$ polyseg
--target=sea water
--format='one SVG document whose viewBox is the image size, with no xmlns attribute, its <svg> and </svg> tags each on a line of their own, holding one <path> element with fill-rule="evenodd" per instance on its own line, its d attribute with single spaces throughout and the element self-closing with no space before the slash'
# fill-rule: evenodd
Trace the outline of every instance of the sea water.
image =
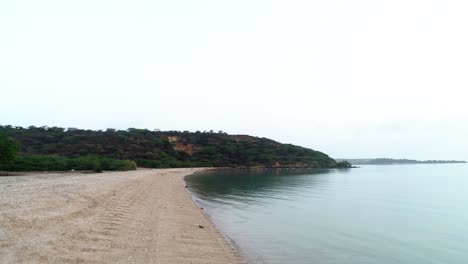
<svg viewBox="0 0 468 264">
<path fill-rule="evenodd" d="M 258 169 L 246 170 L 221 170 L 195 174 L 186 178 L 187 183 L 195 198 L 216 225 L 234 244 L 250 263 L 278 263 L 389 264 L 403 263 L 414 264 L 464 264 L 468 263 L 468 164 L 432 164 L 428 165 L 415 165 L 363 166 L 359 168 L 340 170 Z"/>
</svg>

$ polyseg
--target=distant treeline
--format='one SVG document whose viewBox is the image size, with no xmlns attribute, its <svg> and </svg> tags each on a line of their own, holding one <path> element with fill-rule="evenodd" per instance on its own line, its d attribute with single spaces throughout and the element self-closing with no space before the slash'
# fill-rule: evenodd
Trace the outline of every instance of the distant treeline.
<svg viewBox="0 0 468 264">
<path fill-rule="evenodd" d="M 352 164 L 355 165 L 384 165 L 405 164 L 437 164 L 458 163 L 466 163 L 466 161 L 446 160 L 427 160 L 423 161 L 408 159 L 401 159 L 381 158 L 377 158 L 375 159 L 345 159 L 348 161 Z M 338 162 L 342 159 L 337 159 Z"/>
<path fill-rule="evenodd" d="M 0 133 L 5 135 L 15 140 L 19 146 L 20 157 L 17 162 L 29 163 L 25 160 L 30 160 L 42 158 L 50 164 L 55 164 L 59 167 L 67 169 L 77 167 L 72 163 L 81 160 L 93 160 L 93 164 L 101 163 L 100 168 L 105 169 L 118 167 L 115 162 L 119 160 L 125 163 L 120 165 L 126 168 L 132 160 L 138 167 L 164 168 L 177 167 L 236 167 L 243 166 L 250 167 L 254 166 L 277 167 L 307 167 L 322 168 L 349 167 L 348 163 L 337 163 L 327 155 L 321 152 L 289 144 L 282 144 L 266 138 L 261 138 L 243 135 L 229 135 L 221 131 L 217 132 L 211 131 L 198 132 L 162 131 L 132 128 L 125 130 L 108 129 L 98 131 L 72 128 L 48 127 L 36 127 L 32 126 L 27 128 L 8 126 L 0 126 Z M 74 160 L 65 161 L 60 158 L 70 158 Z"/>
</svg>

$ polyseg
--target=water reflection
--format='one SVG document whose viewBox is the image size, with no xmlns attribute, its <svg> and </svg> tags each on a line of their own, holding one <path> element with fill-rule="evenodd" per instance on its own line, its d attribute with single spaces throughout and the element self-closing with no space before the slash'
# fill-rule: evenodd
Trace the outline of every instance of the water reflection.
<svg viewBox="0 0 468 264">
<path fill-rule="evenodd" d="M 187 183 L 195 193 L 204 197 L 233 195 L 238 196 L 241 192 L 251 196 L 260 195 L 265 192 L 277 192 L 283 190 L 294 191 L 294 188 L 302 188 L 317 184 L 321 185 L 325 183 L 327 178 L 321 176 L 330 172 L 330 170 L 322 169 L 248 169 L 242 170 L 236 169 L 216 170 L 194 174 L 186 178 Z"/>
<path fill-rule="evenodd" d="M 249 263 L 283 263 L 384 264 L 409 263 L 415 264 L 438 263 L 464 264 L 468 258 L 466 247 L 468 240 L 468 195 L 466 191 L 468 184 L 468 167 L 461 165 L 419 165 L 415 166 L 367 166 L 357 169 L 343 170 L 285 169 L 218 170 L 196 174 L 185 178 L 190 189 L 218 227 L 239 245 L 241 252 L 248 256 Z"/>
</svg>

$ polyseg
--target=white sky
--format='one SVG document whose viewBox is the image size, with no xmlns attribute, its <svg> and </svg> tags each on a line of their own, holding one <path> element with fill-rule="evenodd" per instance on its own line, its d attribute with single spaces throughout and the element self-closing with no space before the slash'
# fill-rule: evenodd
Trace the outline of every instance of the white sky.
<svg viewBox="0 0 468 264">
<path fill-rule="evenodd" d="M 166 130 L 218 130 L 266 137 L 323 151 L 337 158 L 384 157 L 428 159 L 468 159 L 468 108 L 467 104 L 468 70 L 468 1 L 399 0 L 387 1 L 364 0 L 272 1 L 243 0 L 229 1 L 21 1 L 0 1 L 0 124 L 74 127 L 99 129 L 135 127 Z"/>
</svg>

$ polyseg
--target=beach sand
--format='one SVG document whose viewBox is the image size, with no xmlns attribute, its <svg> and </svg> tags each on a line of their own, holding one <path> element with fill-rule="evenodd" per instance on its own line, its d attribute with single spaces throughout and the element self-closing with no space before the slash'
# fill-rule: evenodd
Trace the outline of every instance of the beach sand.
<svg viewBox="0 0 468 264">
<path fill-rule="evenodd" d="M 201 169 L 165 169 L 163 170 L 140 170 L 129 172 L 110 172 L 94 174 L 68 173 L 52 173 L 0 178 L 0 263 L 201 263 L 242 263 L 241 258 L 207 218 L 201 209 L 194 204 L 185 188 L 183 177 Z"/>
</svg>

